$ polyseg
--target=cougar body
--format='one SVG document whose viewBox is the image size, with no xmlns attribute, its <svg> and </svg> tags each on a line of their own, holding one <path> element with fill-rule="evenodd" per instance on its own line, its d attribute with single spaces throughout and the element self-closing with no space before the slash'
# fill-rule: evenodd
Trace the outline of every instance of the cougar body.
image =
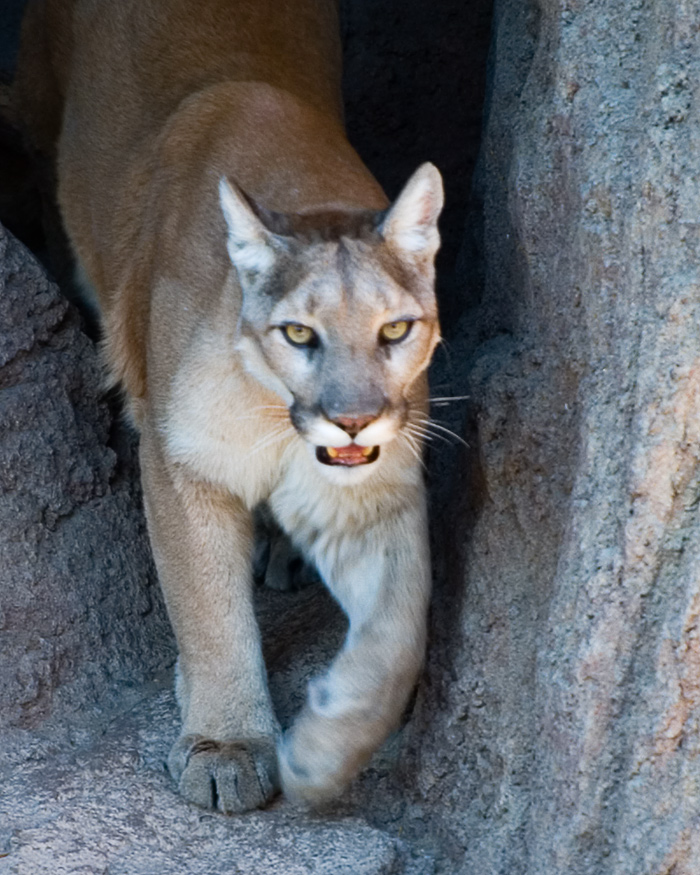
<svg viewBox="0 0 700 875">
<path fill-rule="evenodd" d="M 25 21 L 17 84 L 18 102 L 32 146 L 55 161 L 59 205 L 86 292 L 94 297 L 102 316 L 105 354 L 112 380 L 122 386 L 140 436 L 140 459 L 150 539 L 179 650 L 176 686 L 183 730 L 169 757 L 170 770 L 186 798 L 230 813 L 264 805 L 280 786 L 291 796 L 314 804 L 340 793 L 396 724 L 417 677 L 423 655 L 430 575 L 420 454 L 426 414 L 426 368 L 439 335 L 433 285 L 442 194 L 440 176 L 431 164 L 419 167 L 393 206 L 347 141 L 342 120 L 337 10 L 328 0 L 31 0 Z M 316 567 L 350 619 L 347 640 L 327 672 L 310 684 L 306 706 L 283 736 L 271 707 L 251 596 L 252 511 L 267 501 L 279 524 Z"/>
</svg>

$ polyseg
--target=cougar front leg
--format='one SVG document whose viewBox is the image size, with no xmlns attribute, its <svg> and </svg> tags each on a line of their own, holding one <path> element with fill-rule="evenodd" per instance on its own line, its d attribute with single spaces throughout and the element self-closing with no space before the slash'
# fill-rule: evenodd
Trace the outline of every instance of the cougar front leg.
<svg viewBox="0 0 700 875">
<path fill-rule="evenodd" d="M 350 626 L 345 644 L 327 672 L 309 685 L 306 705 L 278 749 L 282 786 L 288 796 L 316 805 L 339 794 L 396 726 L 414 686 L 424 657 L 427 609 L 430 587 L 430 567 L 424 504 L 421 497 L 420 507 L 408 509 L 390 519 L 382 519 L 356 537 L 347 532 L 322 546 L 314 557 L 325 580 L 349 616 Z"/>
<path fill-rule="evenodd" d="M 279 729 L 272 711 L 253 606 L 250 561 L 252 546 L 252 520 L 239 500 L 208 484 L 188 479 L 187 475 L 165 462 L 153 430 L 144 429 L 141 442 L 141 465 L 149 532 L 160 580 L 179 649 L 176 689 L 182 715 L 182 731 L 169 756 L 169 768 L 184 797 L 200 805 L 238 813 L 264 805 L 278 789 L 275 744 Z"/>
</svg>

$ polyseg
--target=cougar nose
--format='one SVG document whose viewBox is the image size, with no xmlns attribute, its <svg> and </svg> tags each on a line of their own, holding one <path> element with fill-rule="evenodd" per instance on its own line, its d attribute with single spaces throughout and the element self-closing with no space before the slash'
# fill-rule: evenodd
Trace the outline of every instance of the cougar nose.
<svg viewBox="0 0 700 875">
<path fill-rule="evenodd" d="M 376 415 L 364 415 L 362 416 L 340 416 L 333 419 L 334 423 L 344 430 L 353 438 L 369 424 L 376 419 Z"/>
</svg>

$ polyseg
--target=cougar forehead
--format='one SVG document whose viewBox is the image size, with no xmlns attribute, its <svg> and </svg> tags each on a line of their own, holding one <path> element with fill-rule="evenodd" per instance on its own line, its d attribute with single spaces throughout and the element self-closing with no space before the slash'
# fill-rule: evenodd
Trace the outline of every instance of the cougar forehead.
<svg viewBox="0 0 700 875">
<path fill-rule="evenodd" d="M 278 278 L 278 292 L 268 315 L 270 323 L 298 322 L 328 332 L 339 327 L 346 340 L 355 335 L 357 343 L 364 339 L 374 343 L 376 336 L 367 332 L 399 318 L 436 319 L 434 301 L 430 295 L 427 309 L 418 290 L 413 291 L 410 285 L 417 285 L 404 268 L 371 240 L 343 238 L 338 241 L 311 246 L 306 252 L 297 256 L 286 277 L 283 272 Z"/>
</svg>

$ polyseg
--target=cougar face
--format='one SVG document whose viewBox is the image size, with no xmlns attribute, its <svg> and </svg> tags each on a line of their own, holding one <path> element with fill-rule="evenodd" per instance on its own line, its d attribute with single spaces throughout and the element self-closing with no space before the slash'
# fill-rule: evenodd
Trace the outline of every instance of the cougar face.
<svg viewBox="0 0 700 875">
<path fill-rule="evenodd" d="M 433 211 L 402 203 L 403 194 L 387 213 L 371 213 L 330 221 L 328 215 L 296 221 L 255 215 L 238 193 L 223 183 L 220 196 L 229 227 L 228 249 L 243 291 L 238 347 L 248 371 L 280 396 L 289 409 L 290 420 L 318 463 L 336 481 L 356 482 L 382 461 L 382 449 L 400 434 L 410 415 L 414 383 L 428 364 L 439 337 L 432 262 L 436 247 Z M 403 221 L 413 222 L 413 237 L 404 229 L 403 249 L 396 228 L 396 212 Z M 418 248 L 405 249 L 406 242 Z"/>
</svg>

